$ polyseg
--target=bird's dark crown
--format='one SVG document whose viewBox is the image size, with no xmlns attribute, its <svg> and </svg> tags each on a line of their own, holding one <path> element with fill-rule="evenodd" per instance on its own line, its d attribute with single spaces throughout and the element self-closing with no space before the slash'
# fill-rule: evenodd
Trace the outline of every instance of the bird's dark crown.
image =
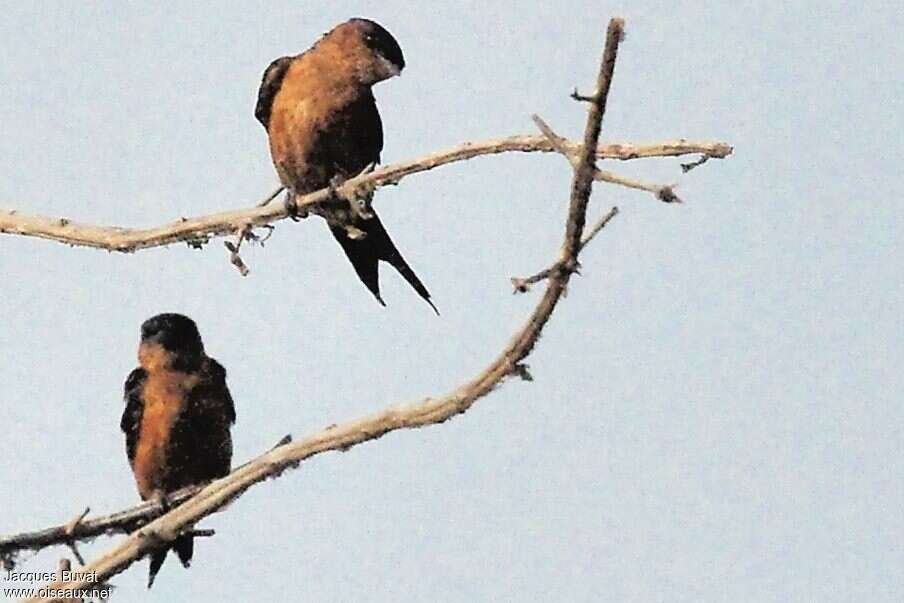
<svg viewBox="0 0 904 603">
<path fill-rule="evenodd" d="M 349 20 L 349 23 L 354 24 L 361 33 L 365 44 L 373 51 L 386 59 L 400 70 L 405 67 L 405 63 L 402 51 L 398 43 L 392 35 L 384 28 L 379 24 L 374 21 L 363 18 L 354 18 Z"/>
<path fill-rule="evenodd" d="M 146 320 L 141 327 L 141 343 L 158 343 L 167 351 L 196 355 L 203 354 L 203 345 L 200 334 L 194 321 L 186 316 L 175 313 L 163 313 Z"/>
</svg>

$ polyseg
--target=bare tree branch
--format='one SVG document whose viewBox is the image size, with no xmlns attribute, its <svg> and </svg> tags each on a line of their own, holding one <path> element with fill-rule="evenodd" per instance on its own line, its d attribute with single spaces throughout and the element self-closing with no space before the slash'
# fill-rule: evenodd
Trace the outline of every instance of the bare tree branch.
<svg viewBox="0 0 904 603">
<path fill-rule="evenodd" d="M 655 185 L 632 179 L 610 172 L 596 169 L 594 173 L 594 180 L 602 181 L 634 189 L 653 193 L 658 200 L 669 203 L 682 202 L 673 191 L 674 185 Z M 563 155 L 573 166 L 577 167 L 578 155 L 568 148 L 569 142 L 555 133 L 552 129 L 542 118 L 535 114 L 531 118 L 556 151 Z M 574 91 L 571 96 L 573 99 L 584 102 L 587 98 Z M 685 173 L 690 170 L 685 169 L 686 164 L 682 164 L 682 169 Z M 704 162 L 698 160 L 700 164 Z"/>
<path fill-rule="evenodd" d="M 16 553 L 23 550 L 40 550 L 48 546 L 80 541 L 89 541 L 101 535 L 131 532 L 150 520 L 160 516 L 165 511 L 157 501 L 147 501 L 125 510 L 116 512 L 102 517 L 92 518 L 83 517 L 76 525 L 72 522 L 32 532 L 27 532 L 0 537 L 0 567 L 13 568 Z M 177 505 L 186 500 L 202 488 L 194 486 L 179 491 L 169 496 L 168 500 L 171 505 Z"/>
<path fill-rule="evenodd" d="M 282 204 L 269 202 L 279 193 L 279 188 L 262 203 L 251 207 L 192 218 L 183 218 L 175 222 L 152 228 L 141 229 L 83 224 L 61 217 L 55 218 L 29 214 L 13 209 L 0 209 L 0 234 L 20 235 L 47 239 L 73 246 L 84 246 L 120 252 L 132 252 L 182 241 L 196 247 L 203 245 L 212 237 L 241 232 L 246 228 L 268 224 L 288 217 L 289 213 Z M 411 161 L 387 166 L 349 180 L 336 190 L 341 195 L 352 195 L 362 186 L 383 186 L 396 183 L 405 177 L 451 163 L 472 159 L 479 156 L 513 152 L 554 152 L 554 146 L 544 136 L 514 136 L 480 143 L 467 143 Z M 701 153 L 708 157 L 723 158 L 731 154 L 733 147 L 724 143 L 694 143 L 681 140 L 650 145 L 615 144 L 597 147 L 597 158 L 628 159 L 675 156 Z M 325 189 L 298 198 L 296 202 L 300 210 L 328 202 L 331 196 L 329 190 Z M 581 151 L 581 145 L 562 139 L 562 148 L 572 156 Z"/>
<path fill-rule="evenodd" d="M 577 272 L 581 265 L 564 266 L 560 260 L 551 266 L 529 277 L 524 278 L 514 277 L 510 279 L 514 288 L 514 293 L 523 293 L 529 291 L 531 285 L 546 279 L 552 274 L 558 270 L 567 269 L 573 272 Z M 617 207 L 613 207 L 610 211 L 606 213 L 582 239 L 580 245 L 580 250 L 583 250 L 602 229 L 617 215 L 619 211 Z M 2 541 L 0 541 L 0 547 L 2 547 Z"/>
<path fill-rule="evenodd" d="M 556 270 L 549 274 L 545 293 L 527 321 L 495 360 L 478 375 L 449 394 L 438 398 L 428 398 L 416 403 L 394 407 L 364 418 L 331 427 L 302 440 L 277 447 L 207 486 L 184 503 L 131 534 L 125 541 L 86 567 L 85 572 L 101 582 L 122 571 L 163 542 L 170 542 L 208 515 L 220 509 L 255 484 L 278 475 L 311 456 L 332 450 L 345 450 L 355 445 L 378 438 L 394 430 L 415 428 L 440 423 L 467 411 L 475 401 L 492 391 L 507 377 L 527 374 L 522 362 L 532 351 L 544 327 L 562 296 L 571 275 L 572 270 Z M 619 44 L 623 33 L 623 20 L 614 18 L 609 24 L 596 91 L 591 98 L 583 147 L 574 176 L 565 234 L 558 263 L 568 267 L 577 263 L 595 169 L 595 155 L 592 151 L 597 145 Z M 88 578 L 65 583 L 55 582 L 47 587 L 54 589 L 80 589 L 93 585 Z M 31 601 L 60 601 L 57 597 Z"/>
<path fill-rule="evenodd" d="M 524 325 L 519 329 L 498 356 L 484 370 L 447 395 L 392 407 L 367 417 L 330 427 L 297 442 L 286 437 L 274 448 L 206 486 L 188 489 L 170 497 L 170 504 L 179 504 L 164 514 L 156 502 L 145 503 L 127 511 L 101 518 L 86 519 L 87 510 L 65 525 L 38 532 L 0 538 L 0 559 L 22 548 L 40 548 L 52 543 L 68 543 L 117 530 L 136 530 L 117 546 L 81 570 L 80 578 L 66 582 L 59 580 L 44 588 L 73 592 L 101 584 L 150 552 L 186 533 L 210 535 L 210 530 L 194 530 L 197 523 L 241 495 L 252 486 L 298 466 L 303 460 L 324 452 L 341 450 L 382 437 L 386 433 L 441 423 L 468 410 L 478 400 L 498 387 L 508 376 L 532 380 L 524 361 L 529 356 L 579 265 L 579 253 L 619 211 L 614 207 L 585 234 L 586 213 L 594 180 L 607 180 L 595 166 L 598 157 L 623 159 L 701 153 L 706 157 L 723 158 L 732 152 L 731 146 L 720 143 L 704 145 L 681 142 L 639 147 L 624 145 L 597 146 L 624 24 L 620 18 L 610 20 L 595 92 L 587 97 L 574 92 L 573 98 L 590 104 L 582 145 L 559 138 L 550 130 L 541 137 L 516 137 L 479 144 L 468 144 L 411 162 L 387 167 L 349 180 L 336 191 L 340 196 L 353 195 L 357 187 L 391 185 L 406 176 L 441 165 L 482 155 L 513 151 L 558 151 L 568 158 L 574 167 L 565 232 L 558 260 L 545 271 L 521 281 L 523 287 L 545 279 L 547 289 Z M 232 246 L 233 260 L 240 267 L 239 247 L 255 227 L 287 217 L 286 207 L 267 203 L 255 207 L 186 220 L 154 229 L 136 230 L 77 225 L 67 221 L 0 211 L 0 232 L 47 238 L 75 245 L 84 245 L 119 251 L 129 251 L 181 241 L 198 244 L 217 234 L 237 233 L 240 239 Z M 327 202 L 331 192 L 323 190 L 297 199 L 298 208 L 317 209 L 316 205 Z M 62 601 L 52 597 L 30 601 Z"/>
</svg>

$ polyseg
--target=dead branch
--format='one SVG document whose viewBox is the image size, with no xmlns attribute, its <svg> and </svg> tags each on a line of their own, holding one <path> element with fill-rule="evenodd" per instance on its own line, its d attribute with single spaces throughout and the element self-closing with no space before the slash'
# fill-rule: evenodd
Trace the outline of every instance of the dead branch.
<svg viewBox="0 0 904 603">
<path fill-rule="evenodd" d="M 72 522 L 32 532 L 27 532 L 0 537 L 0 565 L 8 569 L 13 567 L 16 553 L 25 550 L 40 550 L 48 546 L 80 541 L 89 541 L 99 536 L 131 532 L 150 520 L 163 515 L 164 509 L 156 502 L 149 500 L 128 509 L 97 518 L 84 517 L 76 523 Z M 201 489 L 197 485 L 178 491 L 168 497 L 170 504 L 175 505 L 185 501 Z"/>
<path fill-rule="evenodd" d="M 629 188 L 650 192 L 654 194 L 658 200 L 669 203 L 682 202 L 673 191 L 674 185 L 656 185 L 629 178 L 607 171 L 596 169 L 594 173 L 594 180 L 615 184 Z M 569 142 L 555 133 L 551 127 L 540 117 L 534 113 L 532 119 L 540 130 L 557 152 L 561 154 L 576 168 L 579 155 L 568 148 Z M 575 100 L 585 102 L 587 98 L 575 92 L 570 96 Z M 682 164 L 682 169 L 685 173 L 690 170 L 685 169 L 686 164 Z"/>
<path fill-rule="evenodd" d="M 42 238 L 73 246 L 84 246 L 119 252 L 130 252 L 184 241 L 193 247 L 200 247 L 212 237 L 242 232 L 247 227 L 257 227 L 290 217 L 284 204 L 270 202 L 279 192 L 279 188 L 264 202 L 251 207 L 191 218 L 183 218 L 172 223 L 145 229 L 136 229 L 113 226 L 99 226 L 75 222 L 67 218 L 32 215 L 13 209 L 0 209 L 0 233 Z M 361 186 L 378 187 L 397 183 L 405 177 L 444 165 L 481 156 L 513 152 L 552 152 L 556 150 L 547 138 L 540 136 L 514 136 L 480 143 L 467 143 L 414 160 L 387 166 L 347 181 L 336 190 L 341 196 L 351 196 Z M 654 157 L 669 157 L 690 154 L 702 154 L 707 157 L 724 158 L 731 154 L 733 148 L 725 143 L 699 143 L 680 140 L 649 145 L 618 144 L 598 146 L 596 156 L 600 158 L 625 160 Z M 330 190 L 324 189 L 296 199 L 299 211 L 330 201 Z M 561 139 L 561 148 L 569 157 L 581 153 L 581 144 Z M 614 182 L 623 185 L 627 182 Z"/>
<path fill-rule="evenodd" d="M 527 370 L 521 362 L 531 353 L 544 327 L 562 296 L 572 273 L 569 269 L 549 273 L 545 293 L 527 321 L 495 360 L 478 375 L 446 396 L 391 408 L 365 418 L 330 427 L 310 437 L 275 448 L 204 488 L 181 505 L 136 531 L 112 550 L 83 569 L 103 581 L 124 570 L 162 542 L 170 542 L 205 517 L 221 508 L 255 484 L 278 475 L 311 456 L 332 450 L 344 450 L 361 443 L 376 439 L 392 431 L 438 424 L 467 411 L 475 401 L 491 392 L 507 377 L 521 375 Z M 564 265 L 576 265 L 595 171 L 595 155 L 591 150 L 596 149 L 620 40 L 623 33 L 623 20 L 613 18 L 609 24 L 596 90 L 591 97 L 583 148 L 579 156 L 572 183 L 566 230 L 558 262 Z M 55 589 L 80 589 L 91 585 L 90 580 L 82 579 L 64 583 L 56 582 L 47 587 Z M 59 601 L 52 597 L 33 601 Z"/>
<path fill-rule="evenodd" d="M 529 277 L 524 278 L 514 277 L 510 279 L 514 288 L 514 293 L 523 293 L 529 291 L 531 285 L 546 279 L 556 271 L 563 270 L 567 270 L 577 273 L 580 267 L 579 264 L 568 266 L 564 265 L 560 260 L 549 267 Z M 579 250 L 582 250 L 619 212 L 618 207 L 613 207 L 610 211 L 605 214 L 581 240 Z M 2 546 L 2 541 L 0 541 L 0 546 Z"/>
<path fill-rule="evenodd" d="M 165 513 L 167 509 L 157 501 L 146 501 L 127 509 L 104 516 L 87 519 L 88 507 L 68 523 L 32 532 L 27 532 L 0 537 L 0 566 L 10 570 L 14 567 L 16 555 L 21 551 L 26 550 L 38 551 L 48 546 L 68 544 L 80 541 L 90 541 L 99 536 L 120 533 L 129 533 Z M 167 503 L 171 506 L 177 506 L 201 490 L 201 486 L 190 486 L 167 495 Z M 278 448 L 293 441 L 289 433 L 279 440 L 271 450 Z"/>
</svg>

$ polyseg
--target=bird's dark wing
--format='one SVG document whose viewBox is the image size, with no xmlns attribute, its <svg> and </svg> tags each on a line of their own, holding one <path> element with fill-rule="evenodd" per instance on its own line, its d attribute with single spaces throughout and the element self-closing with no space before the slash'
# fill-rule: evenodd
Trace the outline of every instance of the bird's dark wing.
<svg viewBox="0 0 904 603">
<path fill-rule="evenodd" d="M 269 122 L 274 98 L 279 90 L 290 65 L 292 61 L 292 57 L 285 56 L 274 60 L 267 68 L 263 74 L 261 83 L 258 94 L 258 98 L 255 110 L 255 116 L 266 130 L 269 126 Z"/>
<path fill-rule="evenodd" d="M 354 177 L 371 163 L 379 163 L 383 142 L 382 122 L 372 93 L 368 91 L 334 115 L 322 137 L 323 159 L 331 164 L 335 172 L 345 177 Z M 379 259 L 390 263 L 434 310 L 439 313 L 431 300 L 429 292 L 403 257 L 391 239 L 375 211 L 371 210 L 373 217 L 369 219 L 353 218 L 352 224 L 367 234 L 364 238 L 350 239 L 346 230 L 339 226 L 330 226 L 335 239 L 339 242 L 359 277 L 381 304 L 386 306 L 380 294 L 378 270 Z"/>
<path fill-rule="evenodd" d="M 226 383 L 226 369 L 213 358 L 207 358 L 202 367 L 202 380 L 194 395 L 205 402 L 202 406 L 205 413 L 211 413 L 220 420 L 224 419 L 228 421 L 228 425 L 235 423 L 236 415 L 232 397 Z"/>
<path fill-rule="evenodd" d="M 173 491 L 186 486 L 205 482 L 229 474 L 232 452 L 230 426 L 236 421 L 233 400 L 226 384 L 226 370 L 214 359 L 206 358 L 200 369 L 200 381 L 188 394 L 186 406 L 173 426 L 168 449 L 168 471 L 165 486 L 165 491 Z"/>
<path fill-rule="evenodd" d="M 383 133 L 382 122 L 373 96 L 370 90 L 365 90 L 354 100 L 332 114 L 324 130 L 319 138 L 319 159 L 325 162 L 336 173 L 346 177 L 355 176 L 371 163 L 379 163 L 383 144 Z"/>
<path fill-rule="evenodd" d="M 143 409 L 142 390 L 147 374 L 143 368 L 136 368 L 129 375 L 124 385 L 124 400 L 126 405 L 121 418 L 120 426 L 126 437 L 126 450 L 130 464 L 133 462 L 137 445 Z"/>
</svg>

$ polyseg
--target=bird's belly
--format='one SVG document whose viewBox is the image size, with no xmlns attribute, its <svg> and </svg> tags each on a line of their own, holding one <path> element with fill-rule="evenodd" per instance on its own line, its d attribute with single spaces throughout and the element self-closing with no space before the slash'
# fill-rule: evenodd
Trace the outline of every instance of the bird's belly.
<svg viewBox="0 0 904 603">
<path fill-rule="evenodd" d="M 285 108 L 272 117 L 269 140 L 272 159 L 282 184 L 298 194 L 306 194 L 326 187 L 335 171 L 331 163 L 324 155 L 324 133 L 323 120 L 311 115 L 306 103 L 299 103 L 294 106 Z"/>
<path fill-rule="evenodd" d="M 153 498 L 162 491 L 164 481 L 169 470 L 167 454 L 174 426 L 186 404 L 187 394 L 197 381 L 197 377 L 192 375 L 176 373 L 168 375 L 150 377 L 145 384 L 143 392 L 144 403 L 137 447 L 133 465 L 133 469 L 140 496 L 144 499 Z"/>
</svg>

